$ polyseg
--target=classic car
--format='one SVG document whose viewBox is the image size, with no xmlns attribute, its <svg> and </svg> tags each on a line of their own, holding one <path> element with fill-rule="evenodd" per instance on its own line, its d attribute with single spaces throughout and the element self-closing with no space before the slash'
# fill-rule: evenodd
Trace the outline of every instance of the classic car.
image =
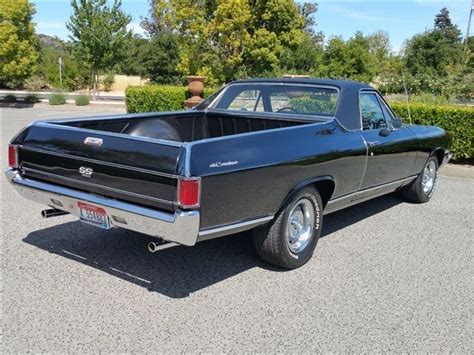
<svg viewBox="0 0 474 355">
<path fill-rule="evenodd" d="M 103 228 L 120 227 L 153 236 L 148 248 L 153 252 L 177 245 L 192 246 L 198 242 L 252 229 L 256 252 L 263 260 L 284 268 L 296 268 L 306 263 L 311 257 L 321 234 L 324 215 L 396 190 L 408 200 L 419 203 L 428 202 L 435 191 L 439 167 L 450 159 L 445 132 L 441 128 L 403 124 L 377 90 L 365 84 L 353 81 L 300 79 L 254 79 L 237 81 L 229 84 L 191 110 L 178 112 L 131 114 L 76 119 L 36 121 L 24 129 L 9 143 L 7 179 L 23 197 L 51 207 L 41 212 L 44 217 L 72 214 L 84 222 Z"/>
</svg>

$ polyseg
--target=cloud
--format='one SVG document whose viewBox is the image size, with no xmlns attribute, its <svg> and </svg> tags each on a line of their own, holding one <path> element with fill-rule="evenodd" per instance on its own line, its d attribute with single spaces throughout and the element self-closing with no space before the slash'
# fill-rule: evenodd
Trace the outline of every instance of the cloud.
<svg viewBox="0 0 474 355">
<path fill-rule="evenodd" d="M 143 35 L 145 34 L 145 30 L 141 27 L 139 22 L 132 22 L 127 25 L 127 29 L 133 32 L 134 34 Z"/>
<path fill-rule="evenodd" d="M 63 22 L 37 22 L 36 24 L 39 31 L 43 30 L 56 29 L 62 29 L 66 27 L 65 23 Z"/>
</svg>

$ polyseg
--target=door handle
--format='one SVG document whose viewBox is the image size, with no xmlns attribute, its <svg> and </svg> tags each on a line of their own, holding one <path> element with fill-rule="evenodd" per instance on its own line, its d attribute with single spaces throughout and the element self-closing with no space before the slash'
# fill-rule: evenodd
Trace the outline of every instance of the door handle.
<svg viewBox="0 0 474 355">
<path fill-rule="evenodd" d="M 377 145 L 381 142 L 377 141 L 369 141 L 371 142 L 367 142 L 367 145 L 370 147 L 372 147 Z"/>
</svg>

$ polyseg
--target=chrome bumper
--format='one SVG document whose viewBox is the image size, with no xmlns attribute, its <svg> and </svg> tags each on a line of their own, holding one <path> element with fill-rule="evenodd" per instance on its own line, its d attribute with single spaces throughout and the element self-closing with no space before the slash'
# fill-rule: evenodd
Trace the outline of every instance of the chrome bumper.
<svg viewBox="0 0 474 355">
<path fill-rule="evenodd" d="M 452 157 L 452 153 L 448 150 L 446 150 L 443 158 L 442 164 L 441 164 L 442 166 L 446 164 L 450 161 Z"/>
<path fill-rule="evenodd" d="M 177 211 L 173 214 L 159 211 L 103 197 L 89 193 L 82 192 L 67 188 L 22 177 L 17 169 L 8 169 L 5 173 L 8 180 L 21 196 L 32 201 L 65 211 L 79 218 L 80 214 L 77 202 L 86 202 L 101 207 L 106 211 L 112 226 L 131 230 L 188 246 L 192 246 L 196 243 L 199 232 L 200 216 L 198 211 Z"/>
</svg>

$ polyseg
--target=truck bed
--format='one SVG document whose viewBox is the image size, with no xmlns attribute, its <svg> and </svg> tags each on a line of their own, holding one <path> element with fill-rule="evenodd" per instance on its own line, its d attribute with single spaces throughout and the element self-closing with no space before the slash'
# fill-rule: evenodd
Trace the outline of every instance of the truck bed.
<svg viewBox="0 0 474 355">
<path fill-rule="evenodd" d="M 59 124 L 86 129 L 104 131 L 142 137 L 160 139 L 178 142 L 192 142 L 200 140 L 244 133 L 296 126 L 315 122 L 313 120 L 287 119 L 252 116 L 244 111 L 239 111 L 235 113 L 197 112 L 189 111 L 167 114 L 148 114 L 123 116 L 115 119 L 109 119 L 103 120 L 99 119 L 72 121 L 66 121 Z"/>
</svg>

